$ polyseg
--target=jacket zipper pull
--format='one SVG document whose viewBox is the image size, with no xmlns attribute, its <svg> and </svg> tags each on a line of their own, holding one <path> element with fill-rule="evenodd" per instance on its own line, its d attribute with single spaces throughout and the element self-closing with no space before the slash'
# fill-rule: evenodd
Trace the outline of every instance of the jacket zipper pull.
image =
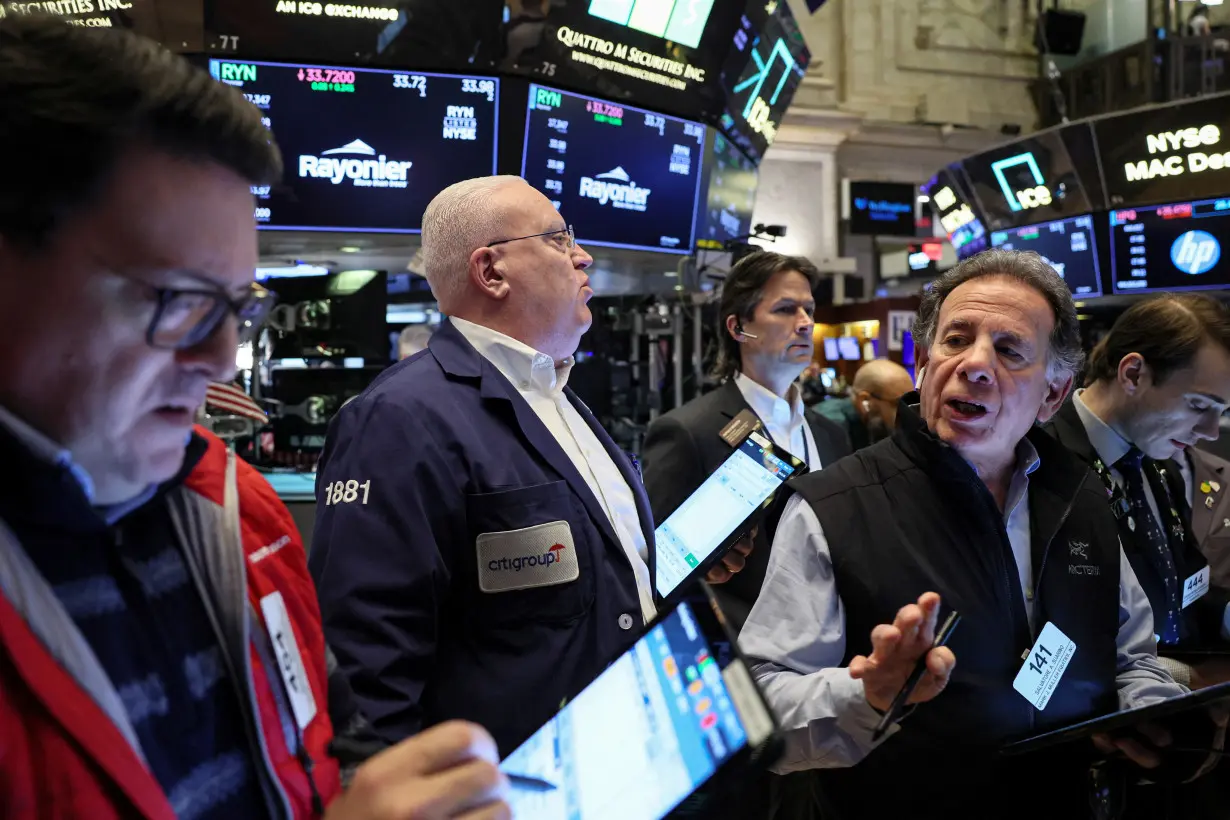
<svg viewBox="0 0 1230 820">
<path fill-rule="evenodd" d="M 313 809 L 317 817 L 324 817 L 324 805 L 314 778 L 314 763 L 307 751 L 303 741 L 302 733 L 297 734 L 297 748 L 296 755 L 303 766 L 306 773 L 311 793 Z"/>
</svg>

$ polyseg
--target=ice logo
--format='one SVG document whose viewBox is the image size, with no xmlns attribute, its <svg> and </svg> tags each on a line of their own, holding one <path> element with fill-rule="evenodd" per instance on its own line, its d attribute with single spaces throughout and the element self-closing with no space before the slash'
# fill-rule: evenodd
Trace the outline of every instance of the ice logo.
<svg viewBox="0 0 1230 820">
<path fill-rule="evenodd" d="M 1220 244 L 1217 239 L 1206 231 L 1192 230 L 1181 235 L 1173 244 L 1170 253 L 1172 263 L 1181 271 L 1190 275 L 1197 275 L 1205 273 L 1212 269 L 1220 260 Z"/>
</svg>

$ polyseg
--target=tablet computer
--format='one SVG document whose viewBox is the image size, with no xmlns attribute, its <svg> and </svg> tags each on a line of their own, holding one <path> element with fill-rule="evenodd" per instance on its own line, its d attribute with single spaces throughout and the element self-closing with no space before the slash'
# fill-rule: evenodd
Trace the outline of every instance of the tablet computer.
<svg viewBox="0 0 1230 820">
<path fill-rule="evenodd" d="M 763 430 L 754 427 L 723 462 L 655 531 L 656 568 L 654 582 L 656 594 L 666 603 L 679 591 L 688 588 L 691 581 L 701 578 L 756 521 L 771 505 L 776 493 L 785 482 L 807 472 L 803 462 L 775 445 Z"/>
<path fill-rule="evenodd" d="M 653 620 L 644 636 L 499 765 L 511 783 L 508 800 L 514 817 L 541 820 L 648 820 L 713 812 L 722 794 L 748 779 L 749 770 L 769 766 L 780 752 L 780 740 L 772 714 L 759 691 L 708 589 L 699 602 L 682 601 Z"/>
<path fill-rule="evenodd" d="M 1230 682 L 1208 687 L 1146 706 L 1117 712 L 1015 742 L 1002 748 L 1001 753 L 1007 755 L 1022 754 L 1092 736 L 1097 733 L 1111 733 L 1124 731 L 1147 722 L 1163 722 L 1195 709 L 1203 709 L 1217 702 L 1225 703 L 1230 702 Z"/>
</svg>

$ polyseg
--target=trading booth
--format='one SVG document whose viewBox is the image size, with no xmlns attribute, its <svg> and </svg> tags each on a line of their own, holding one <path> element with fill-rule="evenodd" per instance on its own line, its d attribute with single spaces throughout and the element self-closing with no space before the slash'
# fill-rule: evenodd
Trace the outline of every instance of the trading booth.
<svg viewBox="0 0 1230 820">
<path fill-rule="evenodd" d="M 1230 238 L 1230 94 L 1221 94 L 1172 104 L 1152 106 L 1055 127 L 968 158 L 941 170 L 927 187 L 934 211 L 961 258 L 989 247 L 1036 251 L 1051 263 L 1086 308 L 1122 307 L 1125 297 L 1154 292 L 1230 289 L 1230 259 L 1222 254 Z"/>
<path fill-rule="evenodd" d="M 711 279 L 756 230 L 752 223 L 759 165 L 806 71 L 811 55 L 787 4 L 748 0 L 711 0 L 695 3 L 628 0 L 358 0 L 342 3 L 293 0 L 67 0 L 30 4 L 83 26 L 131 28 L 197 60 L 219 82 L 234 86 L 259 108 L 284 157 L 285 173 L 278 184 L 253 190 L 265 266 L 257 275 L 280 299 L 260 340 L 240 353 L 241 384 L 269 411 L 270 421 L 232 437 L 238 453 L 266 472 L 310 538 L 315 468 L 332 415 L 397 358 L 397 335 L 406 325 L 440 320 L 425 281 L 413 274 L 423 209 L 438 192 L 456 181 L 497 173 L 521 175 L 556 203 L 584 245 L 598 257 L 637 261 L 634 268 L 666 277 L 665 296 L 598 294 L 593 302 L 595 326 L 582 342 L 573 386 L 628 449 L 636 449 L 646 407 L 666 409 L 656 396 L 672 395 L 676 403 L 700 390 L 704 317 L 692 295 L 713 287 Z M 397 249 L 402 262 L 348 268 L 345 253 L 374 245 Z M 332 264 L 290 258 L 295 247 L 338 250 Z M 2 4 L 0 14 L 23 13 L 24 4 Z"/>
</svg>

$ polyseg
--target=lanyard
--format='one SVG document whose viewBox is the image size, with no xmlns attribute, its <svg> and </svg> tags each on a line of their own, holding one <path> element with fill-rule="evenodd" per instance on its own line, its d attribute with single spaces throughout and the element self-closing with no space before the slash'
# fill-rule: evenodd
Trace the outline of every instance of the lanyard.
<svg viewBox="0 0 1230 820">
<path fill-rule="evenodd" d="M 1168 530 L 1175 539 L 1183 541 L 1184 527 L 1174 502 L 1168 482 L 1165 469 L 1161 468 L 1156 462 L 1151 461 L 1146 465 L 1142 465 L 1142 478 L 1144 469 L 1152 471 L 1165 492 L 1165 503 L 1155 497 L 1159 511 L 1167 520 L 1159 523 L 1163 528 L 1164 532 Z M 1122 488 L 1115 483 L 1108 469 L 1100 457 L 1094 457 L 1093 467 L 1107 491 L 1113 513 L 1117 521 L 1123 519 L 1126 514 L 1129 530 L 1134 532 L 1136 528 L 1135 519 L 1129 515 L 1130 504 Z"/>
</svg>

